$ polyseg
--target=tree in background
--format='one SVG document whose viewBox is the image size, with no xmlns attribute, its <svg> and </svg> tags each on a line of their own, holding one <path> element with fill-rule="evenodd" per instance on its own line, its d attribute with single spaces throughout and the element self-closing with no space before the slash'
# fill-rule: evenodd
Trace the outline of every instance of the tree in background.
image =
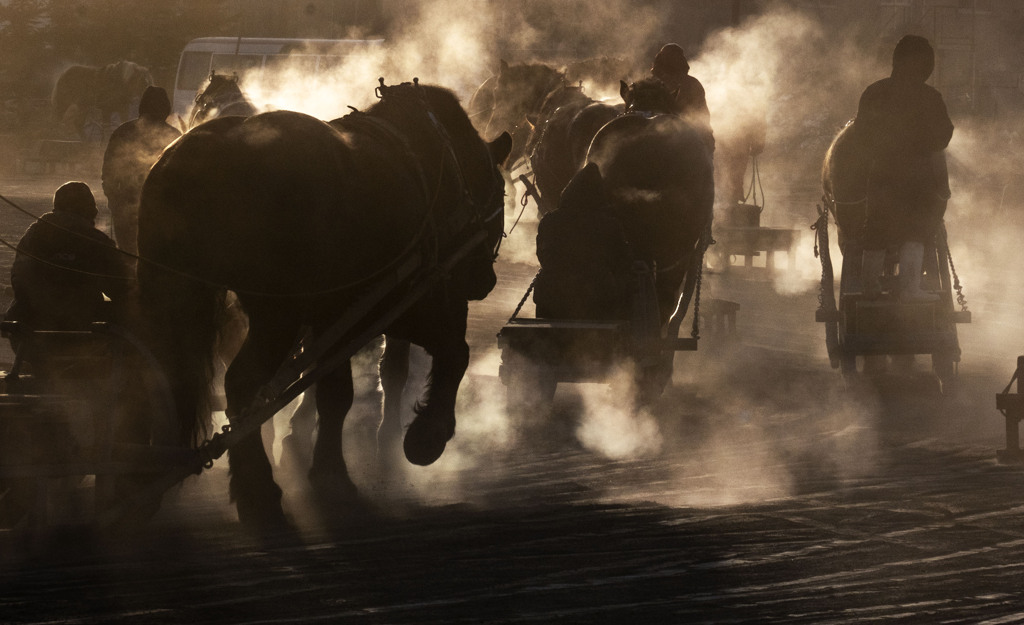
<svg viewBox="0 0 1024 625">
<path fill-rule="evenodd" d="M 12 0 L 0 6 L 0 87 L 3 91 L 2 99 L 27 96 L 38 92 L 39 88 L 46 88 L 45 80 L 38 71 L 41 64 L 45 63 L 49 53 L 47 36 L 45 7 L 47 3 L 43 0 Z"/>
</svg>

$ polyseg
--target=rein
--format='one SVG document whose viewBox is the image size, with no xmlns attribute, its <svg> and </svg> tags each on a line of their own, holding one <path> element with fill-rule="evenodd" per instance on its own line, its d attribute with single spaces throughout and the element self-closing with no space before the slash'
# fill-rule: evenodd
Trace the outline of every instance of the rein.
<svg viewBox="0 0 1024 625">
<path fill-rule="evenodd" d="M 497 177 L 487 196 L 481 200 L 476 200 L 471 194 L 467 184 L 464 163 L 459 158 L 448 130 L 439 120 L 426 98 L 423 88 L 419 83 L 418 78 L 414 78 L 412 83 L 403 83 L 392 86 L 385 85 L 383 76 L 374 92 L 382 102 L 389 98 L 401 106 L 406 102 L 414 102 L 417 108 L 423 110 L 441 143 L 441 173 L 443 177 L 445 155 L 454 166 L 453 171 L 461 196 L 461 204 L 456 207 L 456 211 L 463 206 L 469 207 L 469 225 L 476 225 L 482 230 L 486 230 L 486 224 L 504 215 L 504 204 L 495 202 L 496 208 L 488 214 L 484 214 L 499 192 L 504 193 L 504 185 L 497 185 Z M 492 251 L 493 259 L 497 258 L 501 240 L 500 236 Z M 491 158 L 489 150 L 485 148 L 490 166 L 489 171 L 495 169 L 496 165 Z M 440 191 L 440 179 L 437 190 Z"/>
</svg>

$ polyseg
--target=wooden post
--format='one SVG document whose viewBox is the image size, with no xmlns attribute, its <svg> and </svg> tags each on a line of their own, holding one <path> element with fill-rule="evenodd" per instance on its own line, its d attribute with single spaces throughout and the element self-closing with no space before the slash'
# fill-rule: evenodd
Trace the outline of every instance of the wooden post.
<svg viewBox="0 0 1024 625">
<path fill-rule="evenodd" d="M 1024 371 L 1024 356 L 1019 356 L 1017 360 L 1017 368 L 1015 373 L 1016 383 L 1016 393 L 1005 392 L 996 396 L 997 408 L 1003 412 L 1005 417 L 1006 449 L 997 451 L 997 457 L 1000 463 L 1009 464 L 1024 464 L 1024 455 L 1021 451 L 1019 437 L 1019 425 L 1024 413 L 1024 395 L 1021 394 L 1022 388 L 1021 376 Z"/>
</svg>

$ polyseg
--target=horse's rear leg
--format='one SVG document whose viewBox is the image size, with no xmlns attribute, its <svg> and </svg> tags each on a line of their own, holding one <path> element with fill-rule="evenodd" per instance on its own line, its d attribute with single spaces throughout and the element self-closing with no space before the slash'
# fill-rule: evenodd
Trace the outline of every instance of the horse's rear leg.
<svg viewBox="0 0 1024 625">
<path fill-rule="evenodd" d="M 321 379 L 316 385 L 316 406 L 319 417 L 317 439 L 314 448 L 312 467 L 309 472 L 309 480 L 323 503 L 346 503 L 356 499 L 357 490 L 348 473 L 342 450 L 342 433 L 344 420 L 353 403 L 354 390 L 350 363 L 346 361 L 345 365 Z"/>
<path fill-rule="evenodd" d="M 379 364 L 379 372 L 383 397 L 381 420 L 376 433 L 378 472 L 385 473 L 394 467 L 402 434 L 402 401 L 409 374 L 410 342 L 392 337 L 386 337 L 384 350 Z"/>
<path fill-rule="evenodd" d="M 230 481 L 231 498 L 236 504 L 240 522 L 258 531 L 279 529 L 287 526 L 281 505 L 281 490 L 274 481 L 271 464 L 265 452 L 259 428 L 233 446 L 228 453 L 231 476 Z M 260 387 L 269 380 L 294 344 L 297 328 L 289 329 L 287 325 L 270 323 L 261 324 L 254 321 L 243 345 L 225 373 L 225 389 L 228 417 L 233 420 L 250 404 Z"/>
</svg>

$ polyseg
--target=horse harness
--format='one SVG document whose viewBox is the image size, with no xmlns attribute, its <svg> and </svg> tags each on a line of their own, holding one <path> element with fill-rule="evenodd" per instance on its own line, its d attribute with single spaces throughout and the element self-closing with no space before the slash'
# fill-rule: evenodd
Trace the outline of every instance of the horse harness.
<svg viewBox="0 0 1024 625">
<path fill-rule="evenodd" d="M 413 82 L 389 86 L 384 84 L 384 79 L 379 77 L 379 85 L 374 92 L 382 102 L 396 103 L 400 106 L 410 103 L 413 109 L 424 113 L 441 145 L 441 170 L 432 197 L 429 191 L 429 186 L 425 186 L 429 218 L 435 217 L 434 212 L 440 191 L 445 170 L 443 163 L 447 160 L 454 165 L 449 171 L 454 176 L 460 198 L 444 229 L 454 236 L 468 228 L 486 231 L 488 224 L 504 215 L 504 203 L 496 203 L 496 208 L 488 212 L 488 207 L 497 195 L 504 192 L 503 184 L 499 185 L 497 177 L 487 196 L 481 200 L 475 199 L 470 193 L 462 160 L 457 155 L 452 138 L 427 101 L 419 84 L 418 78 L 414 78 Z M 405 153 L 412 157 L 412 163 L 424 184 L 427 185 L 426 174 L 404 136 L 388 122 L 375 116 L 360 113 L 360 117 L 371 118 L 373 123 L 404 145 Z M 500 236 L 492 251 L 492 260 L 496 259 L 501 241 Z M 489 150 L 485 150 L 491 165 L 489 171 L 496 167 Z M 435 242 L 439 239 L 438 224 L 432 222 L 435 229 Z M 468 214 L 468 221 L 463 218 Z"/>
</svg>

